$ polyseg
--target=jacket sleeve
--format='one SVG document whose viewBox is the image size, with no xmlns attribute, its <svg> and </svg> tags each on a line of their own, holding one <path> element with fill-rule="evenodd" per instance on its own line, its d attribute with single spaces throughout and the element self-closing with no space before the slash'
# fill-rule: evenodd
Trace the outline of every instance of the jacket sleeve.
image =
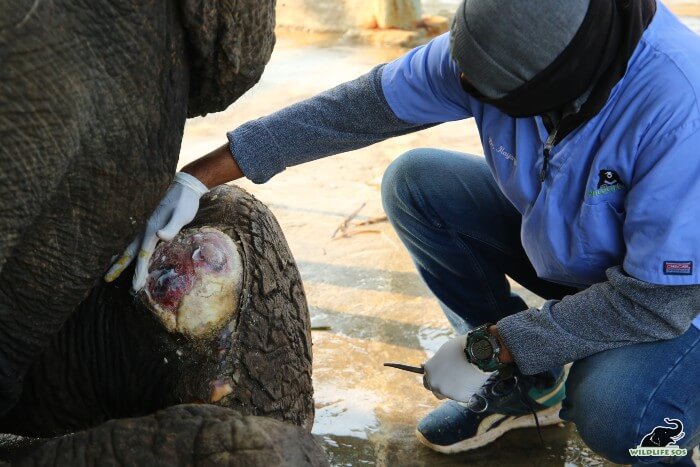
<svg viewBox="0 0 700 467">
<path fill-rule="evenodd" d="M 392 63 L 377 67 L 365 75 L 272 114 L 245 124 L 227 134 L 232 154 L 245 176 L 256 183 L 263 183 L 286 168 L 323 157 L 361 148 L 394 137 L 423 129 L 440 123 L 469 117 L 466 93 L 459 88 L 459 77 L 450 58 L 444 39 L 436 40 L 415 49 Z M 399 109 L 405 117 L 397 114 L 395 109 Z"/>
<path fill-rule="evenodd" d="M 607 281 L 596 284 L 576 294 L 565 297 L 560 301 L 547 301 L 540 309 L 532 308 L 502 319 L 497 324 L 501 336 L 511 352 L 518 367 L 524 374 L 535 374 L 597 353 L 631 344 L 675 338 L 687 331 L 700 309 L 700 285 L 674 286 L 653 284 L 629 276 L 619 265 L 606 271 Z"/>
</svg>

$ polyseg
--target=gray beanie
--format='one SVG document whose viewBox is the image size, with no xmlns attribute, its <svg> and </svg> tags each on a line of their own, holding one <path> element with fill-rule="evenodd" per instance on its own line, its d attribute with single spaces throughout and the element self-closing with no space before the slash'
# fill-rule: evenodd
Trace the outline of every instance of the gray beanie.
<svg viewBox="0 0 700 467">
<path fill-rule="evenodd" d="M 459 7 L 452 25 L 451 38 L 451 54 L 471 85 L 488 98 L 497 99 L 522 85 L 549 66 L 564 50 L 570 43 L 584 20 L 591 0 L 463 0 Z"/>
</svg>

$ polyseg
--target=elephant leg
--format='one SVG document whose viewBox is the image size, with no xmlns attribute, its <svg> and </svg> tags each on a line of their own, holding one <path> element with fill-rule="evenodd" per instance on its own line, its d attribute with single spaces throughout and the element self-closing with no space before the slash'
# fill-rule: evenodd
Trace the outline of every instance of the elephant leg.
<svg viewBox="0 0 700 467">
<path fill-rule="evenodd" d="M 0 415 L 14 405 L 13 392 L 20 393 L 20 380 L 104 272 L 112 256 L 124 248 L 145 221 L 162 196 L 175 171 L 187 110 L 189 74 L 186 39 L 176 2 L 121 2 L 98 0 L 88 2 L 20 0 L 2 3 L 0 10 L 0 196 L 3 205 L 0 217 Z"/>
<path fill-rule="evenodd" d="M 202 199 L 198 216 L 172 242 L 160 244 L 151 261 L 146 289 L 134 298 L 129 291 L 133 270 L 128 270 L 113 284 L 99 283 L 29 371 L 20 403 L 7 416 L 0 418 L 0 432 L 46 437 L 92 427 L 112 418 L 147 415 L 165 407 L 187 402 L 203 402 L 236 409 L 247 415 L 263 415 L 310 428 L 313 422 L 312 358 L 309 314 L 300 276 L 281 229 L 268 208 L 240 188 L 221 185 Z"/>
<path fill-rule="evenodd" d="M 146 465 L 150 466 L 237 465 L 256 467 L 281 466 L 328 466 L 323 449 L 319 446 L 311 434 L 302 428 L 268 418 L 243 415 L 239 412 L 210 405 L 182 405 L 169 408 L 146 417 L 114 420 L 92 429 L 41 443 L 30 453 L 21 456 L 12 463 L 18 466 L 49 465 L 91 466 L 102 465 Z"/>
<path fill-rule="evenodd" d="M 186 117 L 225 109 L 258 81 L 274 48 L 275 0 L 182 0 L 164 1 L 92 0 L 88 2 L 19 0 L 0 3 L 0 197 L 2 204 L 0 219 L 0 416 L 12 407 L 20 393 L 23 375 L 94 286 L 115 254 L 120 253 L 145 223 L 170 183 L 175 170 Z"/>
</svg>

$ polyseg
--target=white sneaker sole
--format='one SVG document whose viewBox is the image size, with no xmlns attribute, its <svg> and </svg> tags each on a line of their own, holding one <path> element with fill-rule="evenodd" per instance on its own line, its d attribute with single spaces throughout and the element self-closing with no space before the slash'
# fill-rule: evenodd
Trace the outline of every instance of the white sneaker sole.
<svg viewBox="0 0 700 467">
<path fill-rule="evenodd" d="M 484 433 L 448 446 L 437 445 L 430 442 L 416 429 L 416 435 L 418 439 L 422 444 L 435 451 L 446 454 L 452 454 L 472 450 L 488 445 L 500 437 L 507 432 L 513 429 L 535 427 L 536 423 L 533 414 L 519 416 L 506 416 L 506 419 L 497 427 Z M 540 427 L 541 426 L 548 426 L 557 424 L 563 422 L 559 417 L 560 403 L 550 408 L 537 412 Z M 494 419 L 493 423 L 501 419 L 502 415 L 493 414 Z M 488 416 L 482 423 L 480 430 L 488 420 Z"/>
</svg>

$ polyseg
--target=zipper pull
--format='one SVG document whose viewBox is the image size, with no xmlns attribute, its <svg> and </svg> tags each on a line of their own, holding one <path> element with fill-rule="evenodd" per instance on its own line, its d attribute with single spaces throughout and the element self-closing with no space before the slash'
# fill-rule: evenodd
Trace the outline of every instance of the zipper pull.
<svg viewBox="0 0 700 467">
<path fill-rule="evenodd" d="M 543 153 L 544 155 L 542 170 L 540 172 L 539 179 L 542 184 L 546 179 L 549 162 L 550 154 L 552 149 L 556 142 L 559 126 L 557 125 L 550 134 L 545 144 Z"/>
</svg>

